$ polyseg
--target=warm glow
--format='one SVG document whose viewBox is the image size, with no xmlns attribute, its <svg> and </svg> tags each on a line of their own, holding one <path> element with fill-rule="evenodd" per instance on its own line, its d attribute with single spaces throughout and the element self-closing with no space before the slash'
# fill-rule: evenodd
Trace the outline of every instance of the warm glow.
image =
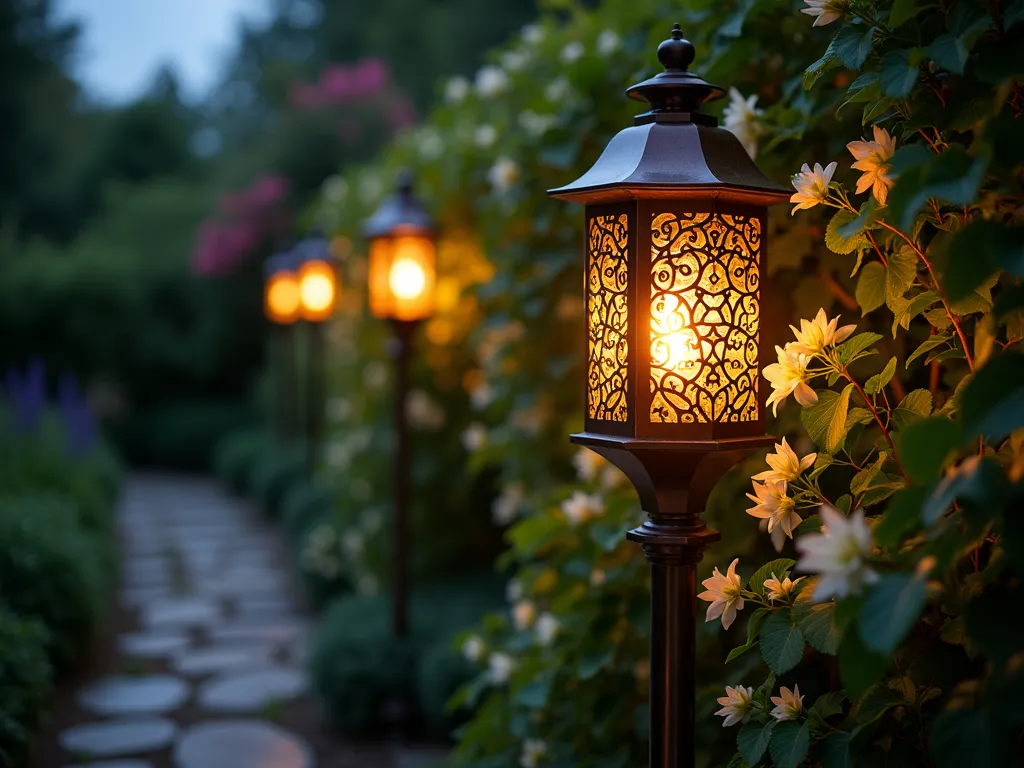
<svg viewBox="0 0 1024 768">
<path fill-rule="evenodd" d="M 399 300 L 409 300 L 417 298 L 422 292 L 425 286 L 426 279 L 422 268 L 415 260 L 404 258 L 392 264 L 389 275 L 389 285 L 391 290 Z"/>
<path fill-rule="evenodd" d="M 300 306 L 300 294 L 299 285 L 295 274 L 291 272 L 278 272 L 268 279 L 265 288 L 265 313 L 268 319 L 275 323 L 284 324 L 293 322 L 297 319 Z"/>
<path fill-rule="evenodd" d="M 628 218 L 625 214 L 596 215 L 588 221 L 587 309 L 588 319 L 588 418 L 614 422 L 626 422 L 628 417 L 629 379 L 627 372 L 629 317 L 627 292 L 628 282 Z"/>
<path fill-rule="evenodd" d="M 316 322 L 325 320 L 332 314 L 335 305 L 337 290 L 335 273 L 331 265 L 323 261 L 310 261 L 303 264 L 299 270 L 298 283 L 301 312 L 303 319 Z"/>
<path fill-rule="evenodd" d="M 370 310 L 377 317 L 407 321 L 427 319 L 435 312 L 435 247 L 432 238 L 421 234 L 403 234 L 392 237 L 381 237 L 373 239 L 370 244 L 369 286 Z"/>
</svg>

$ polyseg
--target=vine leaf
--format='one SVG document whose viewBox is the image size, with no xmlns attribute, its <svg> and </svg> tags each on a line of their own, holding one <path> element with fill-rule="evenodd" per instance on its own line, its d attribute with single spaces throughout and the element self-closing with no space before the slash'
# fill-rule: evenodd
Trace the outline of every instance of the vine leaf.
<svg viewBox="0 0 1024 768">
<path fill-rule="evenodd" d="M 917 348 L 907 359 L 905 365 L 908 371 L 910 365 L 914 360 L 935 348 L 947 343 L 950 339 L 951 335 L 947 333 L 941 333 L 930 337 Z"/>
<path fill-rule="evenodd" d="M 868 648 L 883 654 L 891 654 L 909 631 L 924 607 L 926 595 L 926 574 L 885 574 L 866 596 L 859 618 L 860 637 Z"/>
<path fill-rule="evenodd" d="M 899 99 L 907 97 L 916 83 L 918 74 L 918 62 L 919 54 L 910 49 L 888 51 L 882 59 L 879 66 L 879 81 L 881 90 L 884 95 Z"/>
<path fill-rule="evenodd" d="M 942 417 L 931 417 L 916 421 L 897 433 L 897 440 L 903 468 L 913 481 L 928 483 L 936 480 L 946 459 L 960 442 L 960 430 L 958 425 L 949 419 Z"/>
<path fill-rule="evenodd" d="M 907 247 L 899 250 L 890 255 L 886 277 L 885 292 L 886 300 L 891 302 L 897 299 L 902 299 L 907 290 L 912 286 L 916 278 L 917 270 L 917 254 L 911 249 Z"/>
<path fill-rule="evenodd" d="M 1002 439 L 1024 424 L 1024 356 L 1017 354 L 1003 354 L 991 360 L 975 374 L 964 390 L 960 402 L 965 438 L 969 439 L 983 434 L 993 441 Z"/>
<path fill-rule="evenodd" d="M 778 724 L 772 733 L 769 747 L 772 759 L 776 768 L 797 768 L 807 754 L 810 742 L 810 732 L 808 726 L 794 721 L 785 721 Z"/>
<path fill-rule="evenodd" d="M 774 610 L 767 618 L 761 631 L 760 641 L 762 657 L 774 673 L 781 674 L 791 670 L 802 658 L 805 647 L 805 642 L 800 629 L 793 624 L 788 610 Z"/>
<path fill-rule="evenodd" d="M 835 655 L 838 648 L 838 633 L 833 621 L 834 604 L 830 603 L 816 604 L 807 599 L 802 599 L 795 602 L 792 609 L 793 619 L 808 643 L 817 650 L 828 655 Z"/>
<path fill-rule="evenodd" d="M 774 574 L 780 579 L 784 579 L 796 564 L 796 561 L 788 558 L 780 558 L 767 563 L 757 570 L 750 578 L 748 582 L 748 588 L 758 594 L 764 594 L 764 582 Z"/>
<path fill-rule="evenodd" d="M 827 429 L 825 446 L 828 451 L 835 451 L 840 445 L 847 431 L 847 418 L 850 396 L 854 386 L 850 384 L 844 388 L 836 402 L 835 409 Z"/>
<path fill-rule="evenodd" d="M 862 311 L 862 318 L 885 302 L 886 295 L 887 269 L 880 262 L 871 262 L 862 267 L 855 291 L 855 297 Z"/>
<path fill-rule="evenodd" d="M 753 722 L 748 723 L 741 728 L 737 735 L 737 746 L 740 753 L 748 765 L 754 765 L 761 759 L 769 745 L 772 733 L 777 721 L 773 719 L 764 724 Z"/>
<path fill-rule="evenodd" d="M 929 390 L 923 389 L 916 389 L 907 394 L 905 398 L 901 401 L 893 413 L 893 423 L 896 429 L 903 429 L 919 419 L 931 415 L 932 403 L 932 396 Z"/>
<path fill-rule="evenodd" d="M 870 377 L 865 384 L 864 389 L 866 394 L 873 395 L 877 394 L 884 389 L 894 377 L 897 363 L 897 359 L 894 355 L 886 365 L 881 372 Z"/>
</svg>

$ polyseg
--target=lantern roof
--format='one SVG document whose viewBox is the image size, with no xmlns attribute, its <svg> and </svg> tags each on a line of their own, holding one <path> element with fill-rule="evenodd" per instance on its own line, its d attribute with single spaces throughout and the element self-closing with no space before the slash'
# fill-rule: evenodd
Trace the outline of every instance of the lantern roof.
<svg viewBox="0 0 1024 768">
<path fill-rule="evenodd" d="M 332 261 L 330 245 L 319 228 L 311 228 L 304 239 L 295 244 L 291 251 L 291 256 L 295 265 L 300 265 L 308 261 Z"/>
<path fill-rule="evenodd" d="M 434 222 L 415 195 L 413 174 L 405 168 L 398 176 L 395 193 L 385 199 L 373 214 L 364 224 L 364 233 L 367 238 L 387 237 L 403 231 L 413 230 L 424 233 L 432 234 L 435 229 Z"/>
<path fill-rule="evenodd" d="M 651 109 L 636 117 L 634 126 L 626 128 L 614 136 L 594 165 L 579 178 L 567 185 L 548 191 L 554 197 L 588 203 L 651 197 L 691 196 L 696 193 L 767 205 L 788 200 L 793 191 L 768 179 L 759 169 L 733 134 L 717 126 L 717 119 L 700 111 L 701 105 L 724 96 L 723 88 L 708 83 L 687 69 L 694 59 L 694 46 L 683 38 L 679 24 L 674 24 L 670 38 L 659 45 L 658 57 L 665 71 L 626 90 L 630 98 L 647 102 Z"/>
</svg>

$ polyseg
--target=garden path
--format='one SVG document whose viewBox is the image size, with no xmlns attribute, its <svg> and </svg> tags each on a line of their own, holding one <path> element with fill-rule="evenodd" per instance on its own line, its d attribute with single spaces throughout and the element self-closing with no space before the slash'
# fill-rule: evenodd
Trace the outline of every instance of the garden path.
<svg viewBox="0 0 1024 768">
<path fill-rule="evenodd" d="M 123 571 L 113 652 L 72 694 L 58 715 L 61 728 L 44 754 L 42 768 L 402 768 L 427 764 L 415 754 L 382 745 L 355 745 L 338 741 L 323 724 L 309 694 L 304 664 L 311 621 L 302 612 L 278 535 L 248 503 L 228 496 L 210 480 L 137 474 L 125 486 L 119 519 L 123 549 Z"/>
</svg>

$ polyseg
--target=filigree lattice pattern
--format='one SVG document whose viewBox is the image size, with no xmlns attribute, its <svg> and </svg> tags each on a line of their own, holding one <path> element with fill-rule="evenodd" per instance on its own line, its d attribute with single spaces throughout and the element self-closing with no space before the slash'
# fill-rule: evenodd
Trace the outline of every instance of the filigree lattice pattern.
<svg viewBox="0 0 1024 768">
<path fill-rule="evenodd" d="M 588 413 L 590 418 L 624 423 L 628 417 L 627 396 L 628 311 L 627 300 L 628 275 L 627 270 L 628 220 L 626 214 L 592 216 L 588 225 L 587 309 L 588 313 Z"/>
<path fill-rule="evenodd" d="M 651 400 L 650 419 L 652 423 L 698 423 L 755 421 L 758 416 L 759 257 L 761 245 L 761 219 L 747 216 L 706 213 L 674 214 L 668 213 L 655 216 L 652 223 L 651 304 Z"/>
</svg>

